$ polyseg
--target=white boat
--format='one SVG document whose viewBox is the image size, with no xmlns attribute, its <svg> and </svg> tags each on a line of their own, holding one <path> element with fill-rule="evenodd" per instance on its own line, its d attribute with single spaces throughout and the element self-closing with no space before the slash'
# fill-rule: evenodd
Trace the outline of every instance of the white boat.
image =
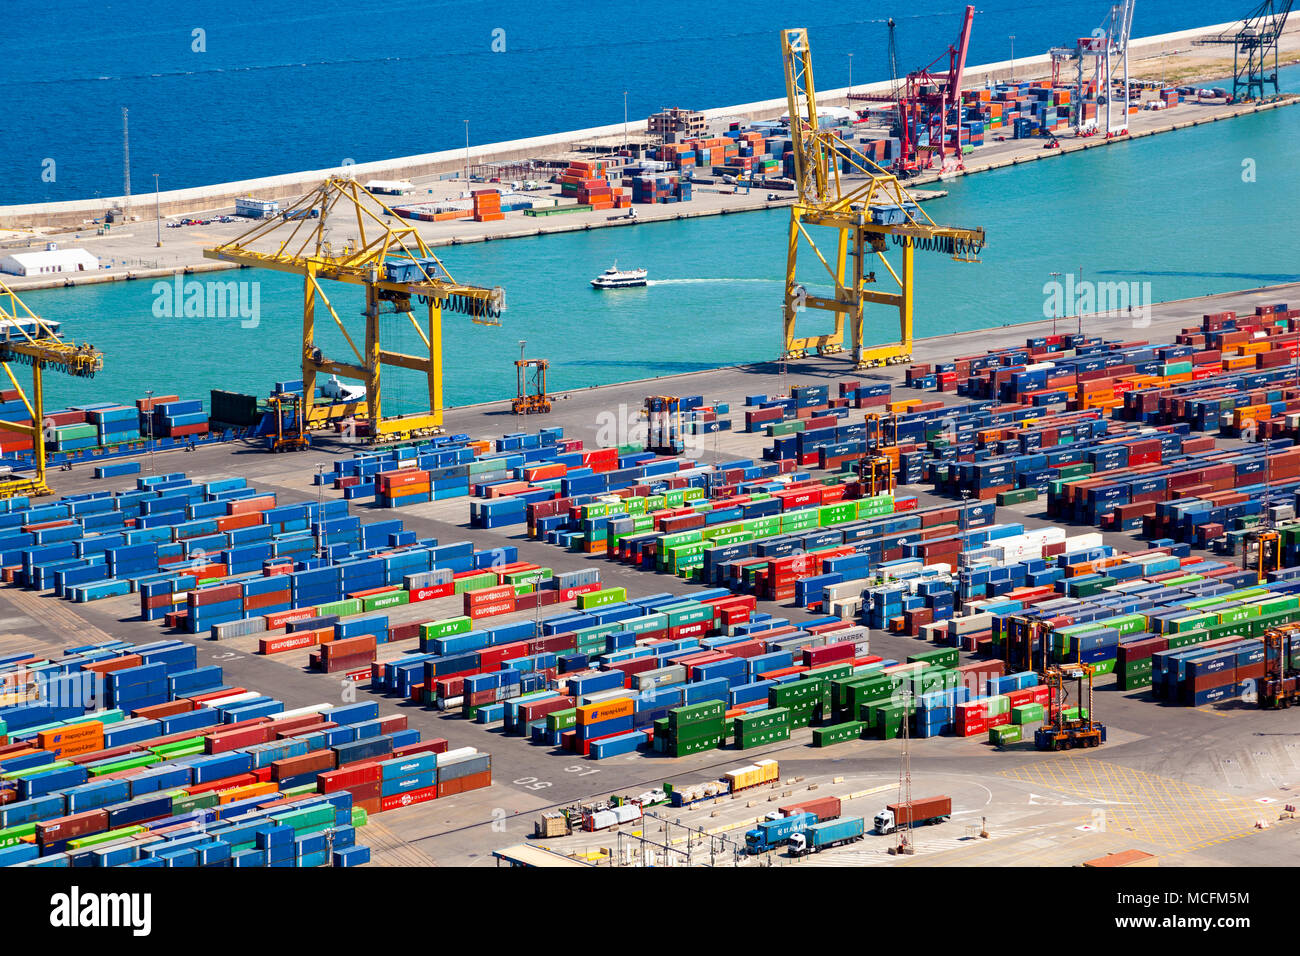
<svg viewBox="0 0 1300 956">
<path fill-rule="evenodd" d="M 599 289 L 608 289 L 643 286 L 647 286 L 647 270 L 643 269 L 625 270 L 619 270 L 616 264 L 590 282 L 593 287 Z"/>
</svg>

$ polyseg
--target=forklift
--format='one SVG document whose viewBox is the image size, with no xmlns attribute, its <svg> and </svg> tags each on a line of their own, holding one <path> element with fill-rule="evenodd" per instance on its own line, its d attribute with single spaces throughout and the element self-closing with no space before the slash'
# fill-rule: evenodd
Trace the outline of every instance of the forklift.
<svg viewBox="0 0 1300 956">
<path fill-rule="evenodd" d="M 1041 675 L 1047 672 L 1050 643 L 1054 630 L 1051 625 L 1042 620 L 1021 615 L 1004 617 L 1003 628 L 1004 659 L 1007 663 L 1008 672 L 1015 673 L 1032 670 Z"/>
<path fill-rule="evenodd" d="M 268 450 L 273 452 L 300 451 L 310 448 L 310 439 L 306 430 L 304 413 L 305 399 L 301 394 L 280 393 L 271 396 L 268 400 L 268 405 L 275 417 L 275 435 L 268 435 Z M 286 425 L 286 414 L 289 420 Z"/>
<path fill-rule="evenodd" d="M 1259 707 L 1266 709 L 1284 709 L 1300 703 L 1300 624 L 1288 624 L 1266 630 L 1264 635 L 1265 655 L 1265 672 L 1260 684 L 1258 699 Z"/>
<path fill-rule="evenodd" d="M 517 415 L 526 414 L 546 414 L 552 410 L 551 399 L 547 392 L 546 379 L 550 361 L 543 359 L 529 359 L 524 357 L 525 342 L 520 340 L 521 356 L 515 363 L 517 374 L 517 395 L 512 401 L 512 413 Z"/>
<path fill-rule="evenodd" d="M 644 451 L 662 455 L 680 455 L 684 450 L 684 440 L 682 436 L 682 428 L 680 398 L 672 396 L 647 396 L 644 402 L 643 413 L 647 420 L 647 433 Z"/>
<path fill-rule="evenodd" d="M 1048 622 L 1022 615 L 1013 615 L 1004 620 L 1004 658 L 1009 672 L 1033 670 L 1051 690 L 1046 721 L 1034 734 L 1035 749 L 1053 751 L 1100 746 L 1106 739 L 1106 728 L 1093 716 L 1093 684 L 1094 666 L 1080 662 L 1055 664 L 1049 663 L 1054 629 Z M 1075 682 L 1075 698 L 1081 702 L 1086 699 L 1087 707 L 1074 717 L 1065 718 L 1066 687 L 1069 681 Z"/>
<path fill-rule="evenodd" d="M 1276 571 L 1282 567 L 1282 546 L 1280 533 L 1270 528 L 1256 530 L 1252 529 L 1245 538 L 1242 555 L 1242 569 L 1256 571 L 1260 584 L 1264 582 L 1269 572 Z"/>
<path fill-rule="evenodd" d="M 897 444 L 897 418 L 891 414 L 883 419 L 879 414 L 869 413 L 866 417 L 865 448 L 864 455 L 858 462 L 858 479 L 864 493 L 871 497 L 884 494 L 892 494 L 895 487 L 895 474 L 894 463 L 884 452 L 884 448 L 893 447 Z"/>
<path fill-rule="evenodd" d="M 1035 746 L 1037 750 L 1052 751 L 1098 747 L 1106 741 L 1106 727 L 1094 718 L 1093 703 L 1093 677 L 1095 669 L 1091 664 L 1064 663 L 1049 668 L 1044 677 L 1052 692 L 1049 709 L 1055 704 L 1055 712 L 1049 712 L 1049 720 L 1035 732 Z M 1067 717 L 1065 704 L 1067 681 L 1075 684 L 1075 698 L 1081 702 L 1085 700 L 1084 685 L 1086 680 L 1086 708 L 1078 709 L 1074 717 Z"/>
</svg>

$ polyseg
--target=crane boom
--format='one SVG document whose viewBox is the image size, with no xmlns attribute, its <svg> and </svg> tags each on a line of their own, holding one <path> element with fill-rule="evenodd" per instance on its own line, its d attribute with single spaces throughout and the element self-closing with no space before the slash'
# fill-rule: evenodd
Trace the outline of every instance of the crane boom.
<svg viewBox="0 0 1300 956">
<path fill-rule="evenodd" d="M 207 258 L 301 275 L 304 281 L 302 356 L 306 424 L 315 425 L 324 419 L 314 411 L 316 375 L 322 372 L 366 383 L 370 438 L 401 437 L 441 428 L 443 409 L 442 313 L 463 313 L 475 324 L 496 326 L 505 307 L 504 290 L 456 282 L 414 227 L 392 225 L 393 211 L 352 179 L 333 177 L 291 204 L 278 219 L 261 222 L 231 241 L 203 251 Z M 381 369 L 386 364 L 426 374 L 429 413 L 385 419 L 382 412 Z M 364 347 L 359 348 L 320 285 L 323 279 L 364 287 L 366 296 Z M 393 313 L 407 315 L 422 345 L 420 356 L 384 349 L 380 329 L 381 304 L 387 304 Z M 333 319 L 353 352 L 355 362 L 326 359 L 315 343 L 315 312 L 318 298 Z M 332 222 L 340 219 L 355 235 L 337 247 L 329 230 Z M 426 308 L 426 322 L 417 321 L 412 304 L 413 297 Z"/>
<path fill-rule="evenodd" d="M 820 126 L 807 29 L 786 29 L 781 34 L 797 198 L 791 207 L 784 314 L 784 356 L 797 358 L 813 348 L 823 355 L 843 350 L 845 317 L 848 316 L 854 361 L 861 366 L 910 361 L 912 342 L 912 295 L 913 251 L 942 251 L 959 261 L 977 261 L 986 239 L 983 230 L 936 224 L 898 180 L 833 131 Z M 899 312 L 900 342 L 864 350 L 862 330 L 864 305 L 869 302 L 894 306 Z M 796 278 L 800 243 L 806 240 L 835 286 L 831 297 L 810 296 Z M 830 335 L 795 337 L 795 318 L 806 307 L 835 313 L 835 330 Z M 898 292 L 869 289 L 876 281 L 875 271 L 866 271 L 868 256 L 874 254 L 898 287 Z M 835 229 L 837 242 L 835 253 L 824 254 L 808 231 L 810 225 Z M 891 246 L 902 252 L 898 269 L 885 257 Z"/>
<path fill-rule="evenodd" d="M 1274 96 L 1279 93 L 1277 72 L 1279 64 L 1278 54 L 1279 40 L 1293 5 L 1293 0 L 1265 0 L 1240 22 L 1240 28 L 1234 31 L 1196 39 L 1192 45 L 1230 45 L 1234 47 L 1234 76 L 1233 99 L 1262 99 L 1265 95 L 1265 87 L 1271 84 Z M 1269 60 L 1272 54 L 1271 73 Z"/>
<path fill-rule="evenodd" d="M 34 473 L 29 477 L 6 476 L 0 483 L 0 499 L 23 495 L 38 496 L 52 493 L 46 481 L 45 428 L 43 374 L 46 368 L 75 377 L 89 378 L 103 369 L 103 354 L 88 344 L 77 345 L 63 339 L 56 327 L 46 322 L 29 308 L 7 284 L 0 280 L 0 364 L 30 416 L 30 422 L 0 421 L 0 430 L 26 435 L 32 439 Z M 32 370 L 33 389 L 30 398 L 11 369 L 11 365 L 29 365 Z"/>
</svg>

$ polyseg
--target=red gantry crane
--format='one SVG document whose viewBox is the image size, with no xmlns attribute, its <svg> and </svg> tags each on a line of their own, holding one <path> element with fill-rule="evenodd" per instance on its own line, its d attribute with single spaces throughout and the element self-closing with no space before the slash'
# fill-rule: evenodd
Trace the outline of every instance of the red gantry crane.
<svg viewBox="0 0 1300 956">
<path fill-rule="evenodd" d="M 975 7 L 968 5 L 965 9 L 959 37 L 946 51 L 925 67 L 909 73 L 900 87 L 895 78 L 895 90 L 888 94 L 851 94 L 850 100 L 897 102 L 897 126 L 900 143 L 900 155 L 894 162 L 894 171 L 905 175 L 925 170 L 958 170 L 963 168 L 960 138 L 960 106 L 963 77 Z M 889 22 L 891 74 L 896 63 L 893 20 Z M 946 57 L 948 62 L 946 72 L 934 72 Z M 921 145 L 922 131 L 926 133 L 926 143 Z"/>
</svg>

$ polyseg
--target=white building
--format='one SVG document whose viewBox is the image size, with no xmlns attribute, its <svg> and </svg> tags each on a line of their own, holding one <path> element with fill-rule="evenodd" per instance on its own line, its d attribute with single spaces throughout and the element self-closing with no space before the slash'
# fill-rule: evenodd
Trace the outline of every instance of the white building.
<svg viewBox="0 0 1300 956">
<path fill-rule="evenodd" d="M 845 107 L 829 106 L 818 106 L 817 115 L 823 123 L 828 120 L 834 123 L 842 124 L 851 123 L 854 118 L 853 111 Z M 788 125 L 790 121 L 788 110 L 782 113 L 779 121 L 783 124 Z"/>
<path fill-rule="evenodd" d="M 56 249 L 41 251 L 16 252 L 0 258 L 0 272 L 21 276 L 35 276 L 45 274 L 55 274 L 97 271 L 101 267 L 98 258 L 83 249 Z"/>
</svg>

